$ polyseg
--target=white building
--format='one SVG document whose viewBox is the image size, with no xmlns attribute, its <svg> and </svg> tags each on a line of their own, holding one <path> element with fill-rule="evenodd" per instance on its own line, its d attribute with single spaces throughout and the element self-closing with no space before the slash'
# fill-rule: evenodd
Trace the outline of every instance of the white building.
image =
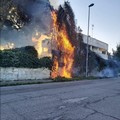
<svg viewBox="0 0 120 120">
<path fill-rule="evenodd" d="M 88 42 L 89 47 L 90 45 L 90 50 L 94 52 L 100 56 L 102 58 L 107 60 L 108 58 L 108 44 L 103 42 L 91 37 L 89 37 Z M 83 41 L 86 45 L 87 43 L 87 36 L 85 35 L 83 35 Z"/>
</svg>

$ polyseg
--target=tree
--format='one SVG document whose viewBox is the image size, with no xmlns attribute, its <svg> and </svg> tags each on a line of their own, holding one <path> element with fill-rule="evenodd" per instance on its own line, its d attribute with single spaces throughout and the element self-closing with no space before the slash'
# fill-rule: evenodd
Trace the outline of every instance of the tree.
<svg viewBox="0 0 120 120">
<path fill-rule="evenodd" d="M 24 48 L 26 53 L 29 54 L 30 54 L 37 58 L 38 56 L 37 50 L 32 46 L 27 46 Z"/>
<path fill-rule="evenodd" d="M 14 2 L 16 1 L 13 0 L 0 0 L 0 31 L 4 26 L 4 24 L 7 28 L 8 27 L 19 30 L 20 29 L 27 23 L 30 21 L 30 17 L 20 5 Z"/>
<path fill-rule="evenodd" d="M 74 13 L 71 7 L 69 2 L 67 1 L 68 2 L 64 2 L 64 6 L 63 7 L 60 5 L 57 12 L 57 22 L 59 26 L 58 28 L 59 32 L 61 28 L 64 24 L 65 25 L 69 39 L 73 46 L 75 46 L 76 42 L 76 29 L 75 20 Z"/>
<path fill-rule="evenodd" d="M 113 56 L 114 54 L 114 57 L 118 58 L 120 61 L 120 43 L 118 46 L 117 44 L 117 49 L 118 50 L 114 51 Z"/>
</svg>

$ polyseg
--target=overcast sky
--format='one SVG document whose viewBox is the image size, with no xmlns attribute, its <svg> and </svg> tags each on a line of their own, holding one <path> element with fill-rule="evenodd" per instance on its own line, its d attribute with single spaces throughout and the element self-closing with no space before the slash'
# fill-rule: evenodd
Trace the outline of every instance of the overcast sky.
<svg viewBox="0 0 120 120">
<path fill-rule="evenodd" d="M 93 33 L 93 37 L 104 42 L 108 43 L 109 47 L 109 52 L 113 51 L 112 50 L 112 47 L 115 50 L 118 43 L 119 45 L 120 41 L 120 0 L 69 0 L 70 3 L 72 7 L 75 14 L 75 18 L 77 19 L 77 25 L 79 25 L 83 31 L 84 34 L 87 34 L 87 30 L 88 12 L 88 5 L 92 3 L 96 4 L 92 7 L 91 8 L 90 26 L 90 35 L 92 35 L 92 23 L 94 26 Z M 57 4 L 63 4 L 64 0 L 58 0 L 58 2 Z M 52 0 L 50 1 L 55 1 L 53 0 Z"/>
</svg>

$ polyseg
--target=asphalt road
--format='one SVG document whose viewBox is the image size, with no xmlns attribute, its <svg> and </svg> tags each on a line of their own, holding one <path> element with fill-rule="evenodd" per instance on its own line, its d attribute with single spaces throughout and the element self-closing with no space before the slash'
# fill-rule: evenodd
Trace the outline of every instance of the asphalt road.
<svg viewBox="0 0 120 120">
<path fill-rule="evenodd" d="M 29 85 L 5 87 L 1 87 L 1 120 L 120 120 L 120 78 L 110 78 L 112 79 L 91 80 L 79 81 L 69 82 L 55 83 L 51 83 L 35 85 Z"/>
</svg>

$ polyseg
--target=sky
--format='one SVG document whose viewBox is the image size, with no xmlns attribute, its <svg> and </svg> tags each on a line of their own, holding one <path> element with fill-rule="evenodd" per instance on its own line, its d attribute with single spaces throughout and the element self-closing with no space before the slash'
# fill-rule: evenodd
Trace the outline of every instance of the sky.
<svg viewBox="0 0 120 120">
<path fill-rule="evenodd" d="M 89 31 L 90 30 L 89 34 L 95 38 L 108 44 L 109 46 L 109 47 L 108 51 L 112 53 L 112 49 L 116 50 L 117 43 L 118 44 L 120 44 L 120 0 L 67 0 L 69 1 L 71 6 L 73 10 L 75 15 L 75 19 L 77 19 L 77 26 L 80 26 L 83 31 L 82 33 L 85 34 L 87 34 L 88 18 L 88 5 L 91 5 L 89 4 L 94 3 L 94 6 L 90 8 L 90 27 Z M 53 1 L 55 5 L 56 4 L 59 5 L 59 4 L 63 4 L 65 0 L 50 0 Z M 92 25 L 94 25 L 93 30 L 92 32 Z M 59 2 L 56 2 L 57 1 Z"/>
</svg>

